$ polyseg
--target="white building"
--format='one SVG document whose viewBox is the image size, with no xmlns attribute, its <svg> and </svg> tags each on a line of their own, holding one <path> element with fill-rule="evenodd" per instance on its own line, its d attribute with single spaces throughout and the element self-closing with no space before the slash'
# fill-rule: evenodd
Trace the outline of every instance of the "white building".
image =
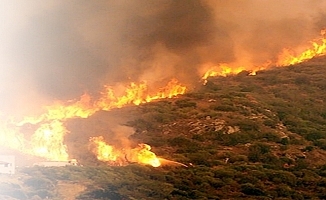
<svg viewBox="0 0 326 200">
<path fill-rule="evenodd" d="M 15 172 L 15 156 L 9 155 L 0 155 L 0 174 L 14 174 Z"/>
</svg>

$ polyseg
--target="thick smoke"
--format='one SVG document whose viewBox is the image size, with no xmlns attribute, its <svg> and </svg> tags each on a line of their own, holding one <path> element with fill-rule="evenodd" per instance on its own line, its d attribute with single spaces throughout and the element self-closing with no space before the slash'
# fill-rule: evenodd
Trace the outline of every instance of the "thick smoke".
<svg viewBox="0 0 326 200">
<path fill-rule="evenodd" d="M 34 104 L 55 99 L 71 99 L 76 98 L 86 91 L 91 93 L 99 91 L 103 85 L 143 80 L 147 80 L 150 84 L 157 85 L 163 84 L 174 77 L 187 84 L 198 82 L 200 67 L 205 64 L 217 65 L 219 63 L 238 63 L 245 66 L 258 65 L 268 60 L 276 59 L 277 55 L 284 47 L 293 48 L 303 45 L 319 34 L 319 30 L 325 27 L 326 3 L 322 0 L 263 0 L 230 1 L 216 0 L 135 0 L 65 1 L 61 0 L 39 1 L 3 0 L 0 4 L 0 31 L 0 51 L 1 55 L 0 66 L 0 94 L 2 99 L 0 109 L 6 111 L 13 110 L 21 112 L 25 110 L 34 109 Z"/>
</svg>

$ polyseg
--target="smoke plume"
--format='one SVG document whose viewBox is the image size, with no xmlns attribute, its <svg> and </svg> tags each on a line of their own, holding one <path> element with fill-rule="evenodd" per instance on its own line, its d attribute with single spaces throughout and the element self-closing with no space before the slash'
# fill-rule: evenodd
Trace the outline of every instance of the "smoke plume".
<svg viewBox="0 0 326 200">
<path fill-rule="evenodd" d="M 200 76 L 199 72 L 202 65 L 207 64 L 216 65 L 220 63 L 237 63 L 248 67 L 261 64 L 268 60 L 274 60 L 283 48 L 298 48 L 319 34 L 320 30 L 326 26 L 326 2 L 322 0 L 263 0 L 231 1 L 215 0 L 129 0 L 70 1 L 56 0 L 42 1 L 4 0 L 0 3 L 0 31 L 0 38 L 0 93 L 1 99 L 0 111 L 5 112 L 23 112 L 37 109 L 37 105 L 56 99 L 66 100 L 76 98 L 84 92 L 95 93 L 105 84 L 109 85 L 120 83 L 145 80 L 156 87 L 174 77 L 187 84 L 196 83 Z"/>
</svg>

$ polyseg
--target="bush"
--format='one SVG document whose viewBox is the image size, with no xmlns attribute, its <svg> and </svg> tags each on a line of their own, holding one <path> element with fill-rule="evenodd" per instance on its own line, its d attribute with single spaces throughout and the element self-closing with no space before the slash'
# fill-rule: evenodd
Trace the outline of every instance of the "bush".
<svg viewBox="0 0 326 200">
<path fill-rule="evenodd" d="M 258 125 L 257 121 L 252 120 L 248 119 L 243 119 L 239 121 L 234 123 L 233 125 L 238 126 L 239 126 L 241 131 L 258 131 L 259 129 L 259 123 Z"/>
<path fill-rule="evenodd" d="M 266 126 L 268 126 L 272 128 L 275 128 L 278 122 L 275 120 L 267 119 L 262 123 Z"/>
<path fill-rule="evenodd" d="M 230 105 L 219 105 L 212 108 L 217 111 L 231 112 L 239 110 L 235 107 Z"/>
<path fill-rule="evenodd" d="M 178 108 L 182 108 L 191 107 L 196 108 L 197 106 L 196 102 L 192 102 L 192 101 L 185 99 L 181 99 L 183 100 L 178 100 L 175 102 L 176 106 L 180 107 Z"/>
<path fill-rule="evenodd" d="M 276 188 L 277 193 L 279 197 L 291 197 L 291 196 L 294 192 L 292 190 L 289 186 L 282 184 Z"/>
<path fill-rule="evenodd" d="M 265 194 L 262 190 L 254 186 L 253 184 L 249 183 L 244 183 L 246 184 L 242 184 L 241 187 L 241 192 L 245 193 L 244 194 L 257 196 L 261 196 Z"/>
<path fill-rule="evenodd" d="M 314 144 L 324 150 L 326 150 L 326 139 L 319 139 L 315 141 Z"/>
<path fill-rule="evenodd" d="M 249 161 L 253 162 L 257 162 L 261 160 L 263 155 L 269 153 L 270 151 L 270 147 L 268 145 L 261 143 L 256 143 L 258 144 L 254 144 L 249 147 L 249 151 L 248 156 Z"/>
</svg>

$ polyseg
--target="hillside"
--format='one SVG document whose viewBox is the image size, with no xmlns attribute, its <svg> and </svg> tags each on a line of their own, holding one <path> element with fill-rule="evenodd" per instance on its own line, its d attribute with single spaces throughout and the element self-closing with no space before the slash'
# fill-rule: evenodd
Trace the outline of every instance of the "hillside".
<svg viewBox="0 0 326 200">
<path fill-rule="evenodd" d="M 30 199 L 42 199 L 48 197 L 55 199 L 204 199 L 326 199 L 326 57 L 320 57 L 298 65 L 259 71 L 255 77 L 244 71 L 236 75 L 209 78 L 206 85 L 200 85 L 193 91 L 173 99 L 169 99 L 111 111 L 102 111 L 87 119 L 72 119 L 66 123 L 70 133 L 65 138 L 70 147 L 69 151 L 83 166 L 73 166 L 58 168 L 25 167 L 18 169 L 17 175 L 10 177 L 2 175 L 0 189 L 3 198 Z M 123 166 L 111 166 L 99 161 L 88 151 L 87 140 L 94 135 L 102 135 L 119 143 L 122 138 L 127 138 L 131 144 L 146 143 L 152 146 L 152 151 L 162 158 L 182 163 L 188 167 L 176 164 L 166 164 L 157 168 L 135 164 Z M 110 130 L 117 125 L 129 126 L 136 131 L 132 134 L 116 135 Z M 63 188 L 76 187 L 77 193 L 69 192 Z"/>
</svg>

